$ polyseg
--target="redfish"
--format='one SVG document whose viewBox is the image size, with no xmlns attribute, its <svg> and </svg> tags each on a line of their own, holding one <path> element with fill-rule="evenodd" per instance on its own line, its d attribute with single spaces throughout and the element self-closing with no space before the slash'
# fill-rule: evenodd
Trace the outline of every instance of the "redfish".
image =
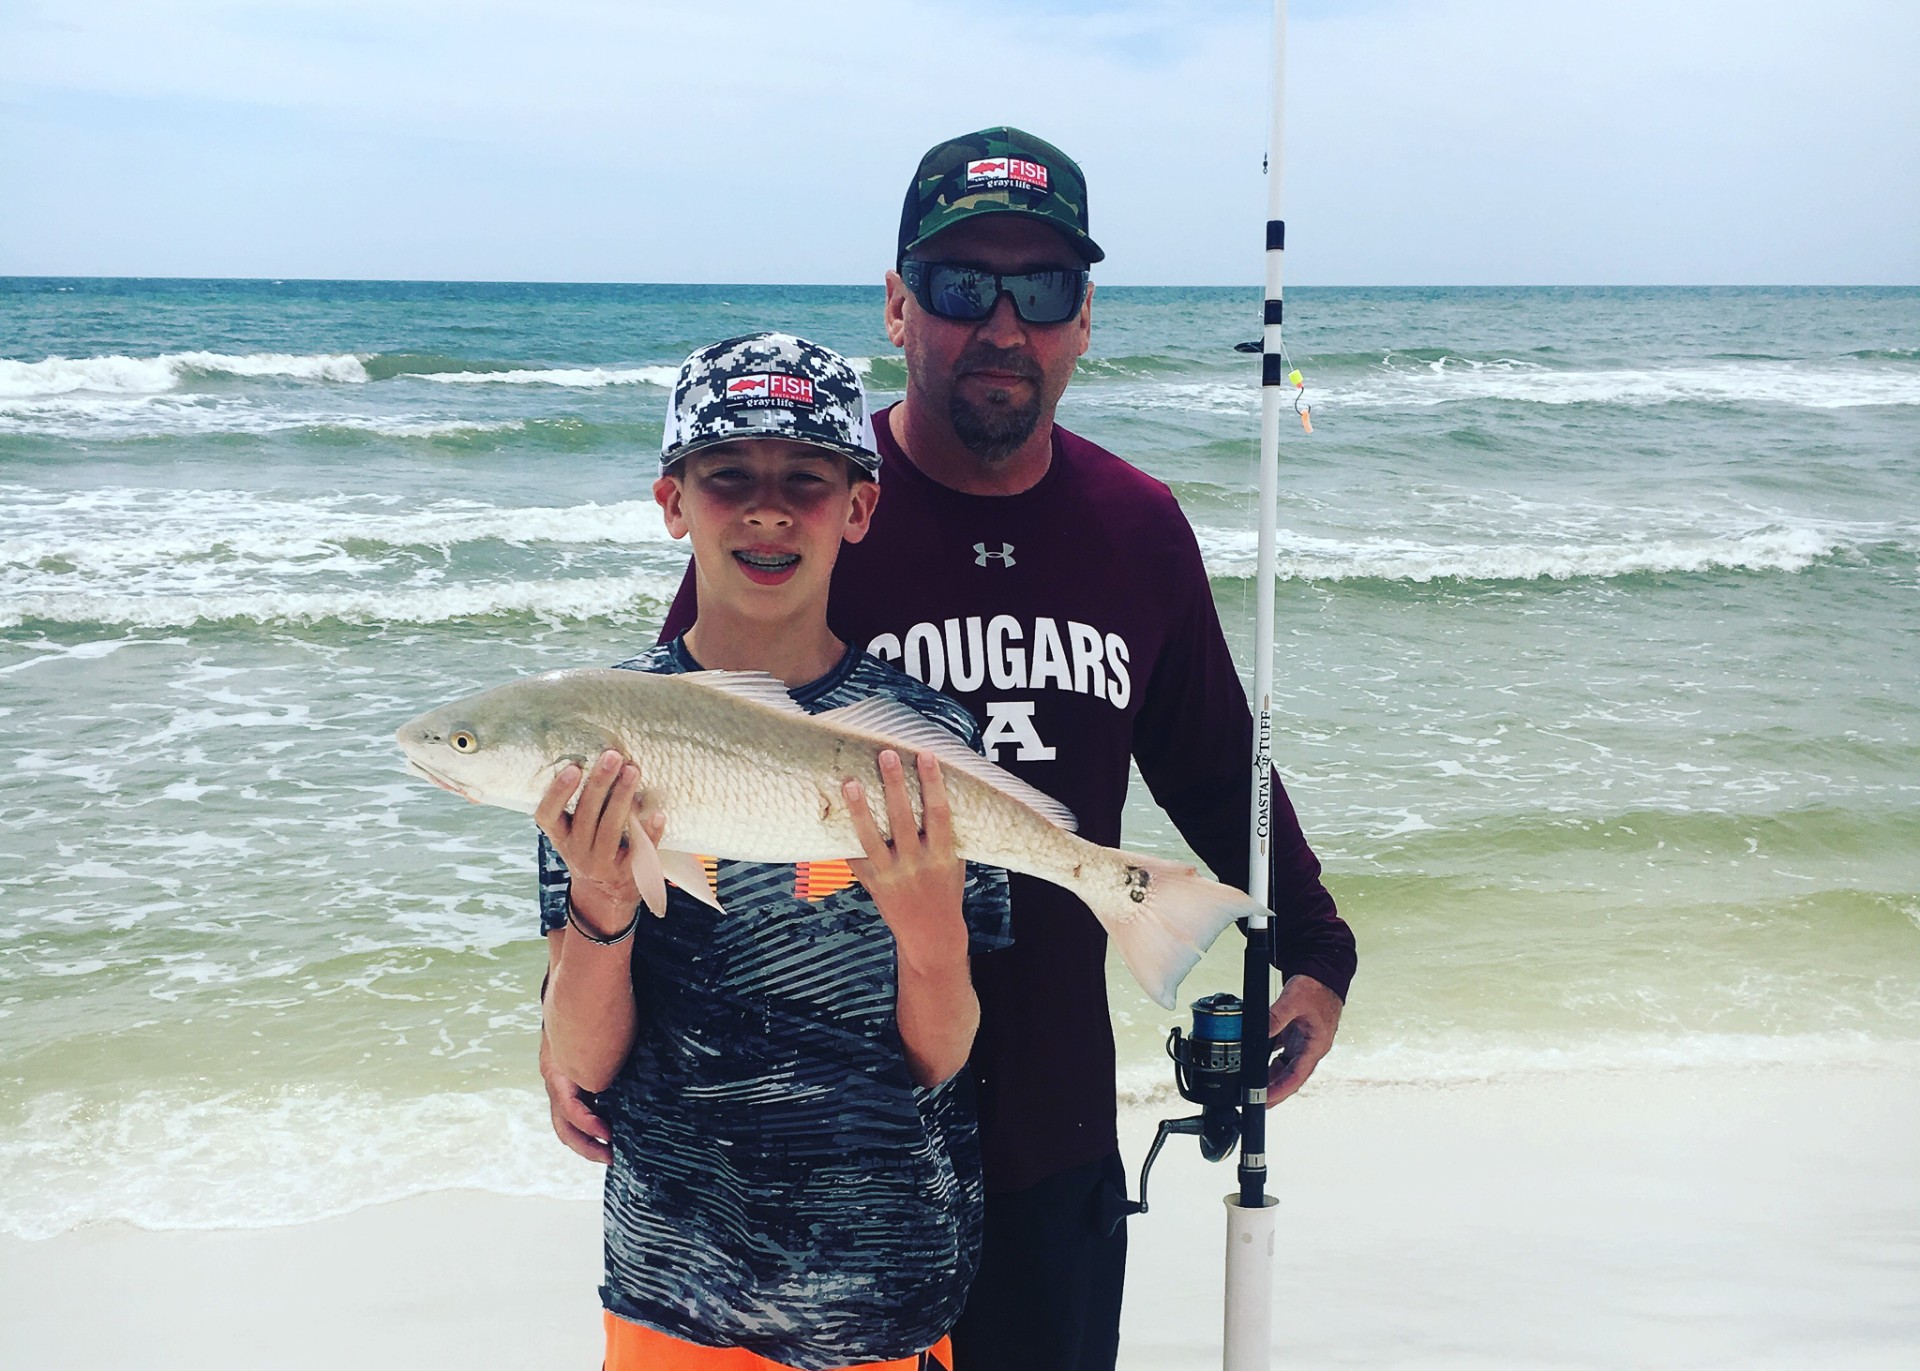
<svg viewBox="0 0 1920 1371">
<path fill-rule="evenodd" d="M 570 762 L 586 769 L 607 748 L 625 754 L 642 773 L 641 815 L 664 814 L 666 826 L 657 851 L 636 822 L 627 827 L 637 883 L 651 909 L 665 910 L 664 880 L 715 904 L 696 854 L 750 862 L 841 861 L 863 855 L 842 791 L 843 780 L 857 779 L 875 799 L 883 792 L 876 758 L 886 749 L 901 755 L 916 814 L 921 807 L 913 761 L 924 750 L 939 759 L 949 793 L 955 848 L 964 859 L 1038 877 L 1070 890 L 1091 909 L 1134 977 L 1156 1002 L 1171 1010 L 1179 983 L 1217 935 L 1233 921 L 1261 911 L 1245 893 L 1200 876 L 1192 866 L 1097 845 L 1075 835 L 1073 814 L 1055 800 L 970 750 L 952 734 L 895 700 L 877 698 L 817 715 L 806 714 L 770 674 L 713 671 L 663 675 L 619 669 L 573 669 L 522 679 L 422 714 L 395 735 L 417 774 L 471 801 L 531 814 L 556 775 Z M 876 801 L 872 815 L 885 835 L 889 816 Z"/>
</svg>

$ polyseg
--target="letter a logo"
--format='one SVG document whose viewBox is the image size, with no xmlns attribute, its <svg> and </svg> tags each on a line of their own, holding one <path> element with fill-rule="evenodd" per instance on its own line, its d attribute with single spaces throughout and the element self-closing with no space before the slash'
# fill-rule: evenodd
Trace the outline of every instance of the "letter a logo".
<svg viewBox="0 0 1920 1371">
<path fill-rule="evenodd" d="M 1033 722 L 1036 706 L 1034 701 L 989 701 L 984 704 L 988 722 L 982 737 L 983 751 L 988 760 L 999 762 L 999 747 L 1009 745 L 1015 746 L 1014 759 L 1026 761 L 1051 760 L 1056 757 L 1056 749 L 1045 744 L 1038 734 Z"/>
<path fill-rule="evenodd" d="M 998 559 L 1005 568 L 1015 566 L 1014 548 L 1012 544 L 1003 542 L 1000 551 L 989 552 L 984 542 L 973 544 L 973 549 L 976 553 L 976 566 L 986 566 L 990 559 Z"/>
</svg>

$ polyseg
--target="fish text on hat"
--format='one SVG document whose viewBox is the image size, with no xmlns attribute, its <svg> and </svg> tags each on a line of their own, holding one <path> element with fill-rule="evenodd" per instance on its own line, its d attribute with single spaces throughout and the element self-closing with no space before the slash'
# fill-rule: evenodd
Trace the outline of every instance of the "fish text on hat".
<svg viewBox="0 0 1920 1371">
<path fill-rule="evenodd" d="M 996 157 L 968 163 L 966 169 L 966 188 L 971 191 L 1014 188 L 1044 192 L 1049 191 L 1049 171 L 1045 165 L 1036 161 L 1014 157 Z"/>
<path fill-rule="evenodd" d="M 737 377 L 726 384 L 726 402 L 731 407 L 814 407 L 813 383 L 810 378 L 780 373 L 763 373 Z"/>
</svg>

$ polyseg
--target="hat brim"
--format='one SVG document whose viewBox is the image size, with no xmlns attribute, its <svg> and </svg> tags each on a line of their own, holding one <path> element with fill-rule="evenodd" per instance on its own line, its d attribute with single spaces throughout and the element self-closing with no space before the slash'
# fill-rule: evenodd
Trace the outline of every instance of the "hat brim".
<svg viewBox="0 0 1920 1371">
<path fill-rule="evenodd" d="M 663 475 L 688 455 L 731 443 L 777 440 L 797 443 L 829 453 L 845 457 L 870 477 L 877 479 L 881 461 L 879 454 L 871 450 L 852 445 L 799 437 L 775 431 L 753 431 L 713 435 L 689 442 L 660 457 L 661 471 Z"/>
<path fill-rule="evenodd" d="M 1090 236 L 1055 217 L 1023 206 L 1004 204 L 983 204 L 949 211 L 937 217 L 937 223 L 901 248 L 902 257 L 955 225 L 981 215 L 1016 215 L 1036 220 L 1053 229 L 1077 251 L 1089 266 L 1104 260 L 1105 253 Z"/>
</svg>

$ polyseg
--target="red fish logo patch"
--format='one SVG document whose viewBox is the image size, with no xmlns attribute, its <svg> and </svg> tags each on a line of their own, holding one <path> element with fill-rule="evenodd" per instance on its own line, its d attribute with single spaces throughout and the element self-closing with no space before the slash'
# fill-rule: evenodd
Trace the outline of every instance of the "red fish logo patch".
<svg viewBox="0 0 1920 1371">
<path fill-rule="evenodd" d="M 965 188 L 969 193 L 997 189 L 1020 189 L 1045 193 L 1049 188 L 1049 171 L 1045 165 L 1033 160 L 1014 157 L 999 157 L 969 162 L 966 166 Z"/>
<path fill-rule="evenodd" d="M 814 406 L 813 381 L 808 377 L 779 373 L 767 373 L 737 377 L 727 383 L 725 399 L 728 404 L 748 407 L 809 408 Z"/>
</svg>

